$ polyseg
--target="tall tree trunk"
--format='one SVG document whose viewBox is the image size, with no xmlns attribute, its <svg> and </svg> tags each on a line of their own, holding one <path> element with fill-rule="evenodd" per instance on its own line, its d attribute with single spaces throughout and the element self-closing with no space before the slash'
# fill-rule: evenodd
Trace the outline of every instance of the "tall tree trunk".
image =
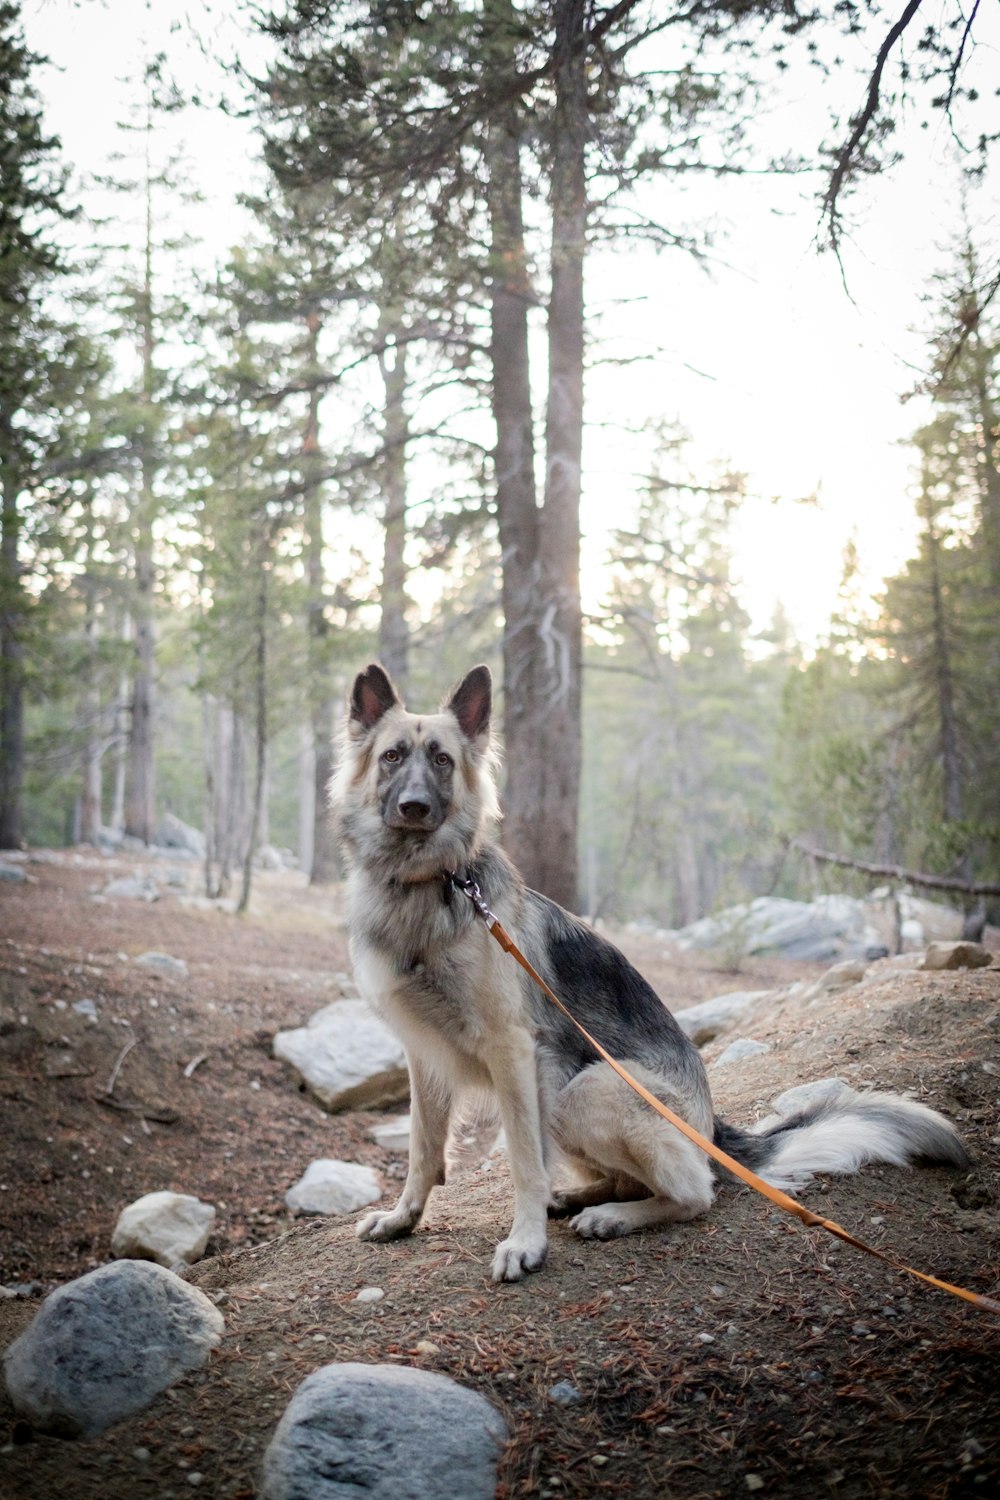
<svg viewBox="0 0 1000 1500">
<path fill-rule="evenodd" d="M 382 466 L 384 498 L 384 547 L 379 638 L 379 655 L 383 664 L 405 697 L 409 673 L 409 635 L 405 551 L 407 536 L 406 448 L 409 435 L 409 423 L 405 405 L 407 370 L 405 328 L 400 318 L 390 309 L 384 309 L 379 324 L 380 366 L 384 390 L 384 453 Z"/>
<path fill-rule="evenodd" d="M 155 818 L 154 750 L 154 693 L 155 641 L 153 617 L 153 598 L 155 570 L 152 552 L 152 529 L 139 517 L 134 553 L 133 623 L 133 668 L 130 713 L 127 795 L 125 814 L 125 832 L 147 844 L 152 843 Z"/>
<path fill-rule="evenodd" d="M 298 806 L 298 827 L 296 851 L 300 869 L 310 872 L 310 883 L 313 883 L 312 874 L 316 820 L 315 725 L 311 722 L 301 724 L 299 739 L 297 808 Z"/>
<path fill-rule="evenodd" d="M 329 626 L 325 606 L 326 580 L 323 553 L 323 497 L 320 479 L 319 407 L 320 395 L 318 386 L 310 394 L 303 434 L 302 468 L 306 486 L 304 502 L 304 542 L 307 589 L 307 637 L 309 701 L 314 787 L 310 800 L 312 825 L 309 841 L 309 884 L 326 885 L 338 877 L 336 841 L 328 808 L 327 790 L 333 771 L 333 704 L 328 646 Z M 308 319 L 308 368 L 318 369 L 318 341 L 321 324 L 317 314 L 311 313 Z"/>
<path fill-rule="evenodd" d="M 153 241 L 152 184 L 147 128 L 144 266 L 140 303 L 143 417 L 140 493 L 133 524 L 134 590 L 134 657 L 129 750 L 129 782 L 125 822 L 126 832 L 148 844 L 152 842 L 155 819 L 154 746 L 154 691 L 155 645 L 153 606 L 155 579 L 153 522 L 156 514 L 154 445 L 155 353 L 152 271 Z"/>
<path fill-rule="evenodd" d="M 554 80 L 556 93 L 552 146 L 551 211 L 551 289 L 548 324 L 549 380 L 546 418 L 546 477 L 540 553 L 543 614 L 539 628 L 542 657 L 536 689 L 541 710 L 539 756 L 535 769 L 542 782 L 546 813 L 544 838 L 539 839 L 540 887 L 554 899 L 573 909 L 577 903 L 578 806 L 582 755 L 581 701 L 582 621 L 579 578 L 584 339 L 583 271 L 587 218 L 585 151 L 588 123 L 585 64 L 583 0 L 563 0 L 558 9 Z"/>
<path fill-rule="evenodd" d="M 955 689 L 953 651 L 941 574 L 941 545 L 930 506 L 926 520 L 925 540 L 930 570 L 932 617 L 932 645 L 934 668 L 934 688 L 937 702 L 938 730 L 937 742 L 942 774 L 943 816 L 947 822 L 959 822 L 963 816 L 964 802 L 963 773 Z"/>
<path fill-rule="evenodd" d="M 243 863 L 241 891 L 236 911 L 241 914 L 247 910 L 251 892 L 253 860 L 257 849 L 262 822 L 268 758 L 267 673 L 268 566 L 266 560 L 267 542 L 261 550 L 266 554 L 258 560 L 258 590 L 256 616 L 255 691 L 255 774 L 249 829 Z"/>
<path fill-rule="evenodd" d="M 201 699 L 202 743 L 204 771 L 204 791 L 203 814 L 205 841 L 204 881 L 206 897 L 213 899 L 219 894 L 214 874 L 218 837 L 218 787 L 216 769 L 218 758 L 216 746 L 219 716 L 217 700 L 203 691 Z"/>
<path fill-rule="evenodd" d="M 129 714 L 129 702 L 130 684 L 127 672 L 123 670 L 120 675 L 114 713 L 114 739 L 112 793 L 112 801 L 109 826 L 118 833 L 123 832 L 125 825 L 125 806 L 130 719 Z M 131 616 L 126 612 L 121 625 L 121 639 L 127 643 L 131 638 Z"/>
<path fill-rule="evenodd" d="M 508 852 L 532 886 L 541 887 L 541 869 L 535 864 L 540 842 L 538 832 L 544 825 L 544 805 L 537 770 L 539 732 L 536 678 L 538 664 L 539 542 L 540 529 L 535 476 L 534 430 L 530 383 L 528 310 L 533 300 L 524 241 L 523 194 L 518 122 L 513 118 L 492 124 L 488 147 L 488 197 L 491 227 L 491 325 L 492 405 L 496 429 L 495 472 L 498 529 L 502 560 L 503 650 L 503 726 L 506 766 L 503 837 Z M 493 9 L 510 13 L 510 5 L 496 1 Z"/>
<path fill-rule="evenodd" d="M 578 807 L 582 755 L 581 702 L 582 629 L 579 590 L 579 515 L 582 431 L 583 345 L 583 259 L 586 228 L 585 147 L 587 128 L 584 10 L 581 0 L 562 0 L 558 7 L 553 78 L 555 101 L 551 138 L 551 289 L 549 311 L 549 387 L 546 414 L 546 468 L 544 506 L 539 510 L 535 485 L 527 310 L 531 299 L 524 241 L 520 125 L 515 109 L 492 123 L 488 148 L 492 291 L 491 318 L 498 519 L 503 571 L 504 639 L 504 726 L 507 766 L 504 844 L 530 884 L 571 909 L 578 905 Z M 509 69 L 518 22 L 510 0 L 490 0 L 489 13 L 498 69 Z"/>
<path fill-rule="evenodd" d="M 96 844 L 101 826 L 102 779 L 101 708 L 97 677 L 98 626 L 95 595 L 95 582 L 89 568 L 83 583 L 85 598 L 85 656 L 83 689 L 81 701 L 82 726 L 81 787 L 79 840 L 89 844 Z M 88 554 L 92 551 L 88 537 Z"/>
<path fill-rule="evenodd" d="M 18 507 L 20 483 L 12 454 L 13 444 L 8 421 L 5 417 L 0 424 L 0 457 L 2 461 L 2 534 L 0 538 L 0 848 L 13 849 L 21 846 L 23 838 L 24 712 L 24 657 L 23 638 L 25 604 L 19 558 L 20 522 Z"/>
</svg>

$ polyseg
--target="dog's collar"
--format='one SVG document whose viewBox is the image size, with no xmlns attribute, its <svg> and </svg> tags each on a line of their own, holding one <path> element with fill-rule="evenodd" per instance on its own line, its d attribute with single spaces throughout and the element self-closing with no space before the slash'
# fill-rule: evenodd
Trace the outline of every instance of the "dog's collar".
<svg viewBox="0 0 1000 1500">
<path fill-rule="evenodd" d="M 443 902 L 449 906 L 456 890 L 466 892 L 474 882 L 470 870 L 466 869 L 464 878 L 456 870 L 442 869 L 434 873 L 395 877 L 393 883 L 399 886 L 431 885 L 440 882 Z"/>
</svg>

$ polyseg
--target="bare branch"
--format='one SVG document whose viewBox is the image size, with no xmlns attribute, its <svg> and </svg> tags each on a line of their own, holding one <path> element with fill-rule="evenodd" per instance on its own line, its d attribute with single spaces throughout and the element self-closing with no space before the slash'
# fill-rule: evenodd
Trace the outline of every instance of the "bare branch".
<svg viewBox="0 0 1000 1500">
<path fill-rule="evenodd" d="M 797 838 L 786 839 L 788 847 L 795 849 L 816 861 L 853 869 L 883 879 L 889 879 L 930 889 L 951 892 L 965 895 L 1000 896 L 1000 884 L 967 882 L 955 878 L 936 876 L 913 871 L 897 865 L 884 865 L 872 863 L 818 849 Z"/>
<path fill-rule="evenodd" d="M 905 10 L 889 30 L 879 49 L 870 79 L 866 100 L 862 109 L 854 119 L 852 132 L 845 146 L 836 154 L 834 168 L 823 201 L 823 211 L 829 225 L 831 246 L 840 261 L 840 215 L 838 205 L 840 195 L 851 172 L 856 164 L 855 155 L 866 133 L 876 116 L 880 100 L 882 74 L 889 56 L 899 39 L 919 10 L 922 0 L 909 0 Z"/>
</svg>

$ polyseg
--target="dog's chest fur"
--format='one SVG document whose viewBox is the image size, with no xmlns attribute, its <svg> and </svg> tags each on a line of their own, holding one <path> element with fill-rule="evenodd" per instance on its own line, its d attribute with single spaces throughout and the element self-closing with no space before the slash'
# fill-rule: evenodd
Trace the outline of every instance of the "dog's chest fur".
<svg viewBox="0 0 1000 1500">
<path fill-rule="evenodd" d="M 351 954 L 361 993 L 410 1047 L 427 1057 L 444 1044 L 455 1062 L 478 1077 L 505 1032 L 528 1023 L 517 969 L 503 963 L 504 956 L 459 892 L 446 904 L 439 885 L 398 890 L 389 907 L 361 873 L 351 881 Z"/>
</svg>

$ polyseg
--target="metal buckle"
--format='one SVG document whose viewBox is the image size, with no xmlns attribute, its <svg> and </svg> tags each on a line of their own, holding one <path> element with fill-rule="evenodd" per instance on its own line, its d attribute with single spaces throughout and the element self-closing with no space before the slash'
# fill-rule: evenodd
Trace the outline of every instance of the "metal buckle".
<svg viewBox="0 0 1000 1500">
<path fill-rule="evenodd" d="M 490 927 L 498 920 L 488 906 L 477 882 L 471 877 L 462 878 L 454 870 L 446 873 L 451 884 L 468 898 L 478 914 Z"/>
</svg>

